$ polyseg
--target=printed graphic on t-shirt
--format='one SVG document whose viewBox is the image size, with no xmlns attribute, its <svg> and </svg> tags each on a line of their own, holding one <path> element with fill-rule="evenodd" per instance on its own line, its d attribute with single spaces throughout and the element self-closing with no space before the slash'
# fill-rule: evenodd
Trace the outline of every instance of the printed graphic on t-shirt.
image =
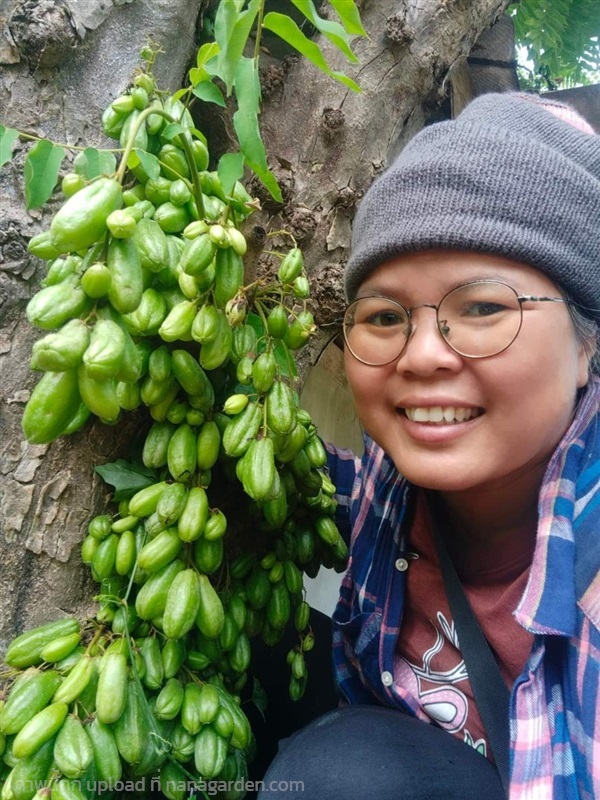
<svg viewBox="0 0 600 800">
<path fill-rule="evenodd" d="M 412 662 L 403 655 L 402 660 L 410 669 L 409 678 L 411 693 L 419 699 L 423 711 L 440 726 L 450 733 L 457 735 L 461 734 L 464 741 L 485 756 L 487 755 L 486 739 L 477 737 L 481 730 L 477 712 L 473 708 L 469 698 L 458 685 L 467 681 L 466 685 L 470 690 L 465 662 L 460 653 L 457 634 L 453 622 L 449 622 L 442 611 L 436 613 L 437 625 L 433 622 L 432 643 L 422 653 L 421 663 Z M 475 730 L 468 725 L 471 714 L 471 723 L 475 723 Z M 426 642 L 420 642 L 421 647 L 425 646 Z"/>
</svg>

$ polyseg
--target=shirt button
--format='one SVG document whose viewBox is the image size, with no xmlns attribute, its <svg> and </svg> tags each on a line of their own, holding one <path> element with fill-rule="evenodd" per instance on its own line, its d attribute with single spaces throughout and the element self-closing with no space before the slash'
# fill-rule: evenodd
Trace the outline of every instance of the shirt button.
<svg viewBox="0 0 600 800">
<path fill-rule="evenodd" d="M 382 683 L 386 686 L 390 686 L 393 682 L 393 678 L 392 674 L 388 671 L 384 671 L 381 676 Z"/>
<path fill-rule="evenodd" d="M 403 572 L 407 570 L 409 565 L 407 559 L 403 558 L 398 558 L 395 562 L 395 566 L 397 570 Z"/>
</svg>

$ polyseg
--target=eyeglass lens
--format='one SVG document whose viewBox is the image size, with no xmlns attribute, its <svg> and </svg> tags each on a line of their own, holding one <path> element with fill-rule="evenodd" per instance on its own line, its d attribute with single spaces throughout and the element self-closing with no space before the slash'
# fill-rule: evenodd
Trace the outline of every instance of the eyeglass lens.
<svg viewBox="0 0 600 800">
<path fill-rule="evenodd" d="M 447 294 L 440 303 L 437 310 L 438 329 L 443 338 L 454 351 L 464 356 L 478 358 L 494 355 L 503 351 L 514 341 L 520 329 L 522 317 L 522 310 L 516 292 L 509 286 L 497 281 L 479 281 L 458 287 Z M 376 297 L 365 297 L 355 301 L 348 307 L 344 319 L 344 338 L 351 352 L 358 360 L 371 365 L 383 365 L 396 359 L 404 348 L 412 330 L 411 315 L 402 305 L 388 298 Z"/>
</svg>

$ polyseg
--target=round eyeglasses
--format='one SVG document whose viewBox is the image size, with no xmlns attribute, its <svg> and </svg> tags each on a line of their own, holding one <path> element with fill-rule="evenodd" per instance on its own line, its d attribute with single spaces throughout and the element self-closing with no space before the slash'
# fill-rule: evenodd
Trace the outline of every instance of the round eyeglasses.
<svg viewBox="0 0 600 800">
<path fill-rule="evenodd" d="M 346 309 L 343 324 L 344 340 L 351 354 L 362 363 L 372 366 L 381 366 L 392 362 L 402 354 L 414 329 L 412 315 L 416 308 L 430 308 L 435 310 L 438 331 L 450 348 L 459 355 L 469 358 L 486 358 L 503 352 L 514 342 L 521 328 L 523 312 L 522 303 L 526 301 L 537 302 L 570 302 L 564 298 L 519 295 L 511 286 L 497 280 L 481 280 L 461 285 L 447 293 L 438 305 L 422 304 L 408 308 L 387 297 L 375 296 L 362 297 L 352 302 Z"/>
</svg>

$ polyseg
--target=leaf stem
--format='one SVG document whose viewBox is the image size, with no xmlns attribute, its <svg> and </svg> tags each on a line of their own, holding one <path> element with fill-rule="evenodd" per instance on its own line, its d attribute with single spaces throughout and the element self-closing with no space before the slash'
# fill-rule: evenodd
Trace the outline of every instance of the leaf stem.
<svg viewBox="0 0 600 800">
<path fill-rule="evenodd" d="M 61 147 L 67 150 L 76 151 L 83 151 L 89 148 L 89 145 L 79 146 L 61 143 L 53 141 L 41 136 L 26 133 L 21 131 L 17 131 L 20 139 L 37 142 L 42 141 L 50 141 L 52 145 Z M 116 153 L 123 152 L 123 148 L 96 148 L 100 152 L 114 152 Z"/>
<path fill-rule="evenodd" d="M 255 61 L 258 61 L 259 56 L 261 39 L 262 35 L 262 26 L 264 15 L 265 0 L 261 0 L 260 8 L 258 13 L 257 28 L 253 57 Z"/>
</svg>

